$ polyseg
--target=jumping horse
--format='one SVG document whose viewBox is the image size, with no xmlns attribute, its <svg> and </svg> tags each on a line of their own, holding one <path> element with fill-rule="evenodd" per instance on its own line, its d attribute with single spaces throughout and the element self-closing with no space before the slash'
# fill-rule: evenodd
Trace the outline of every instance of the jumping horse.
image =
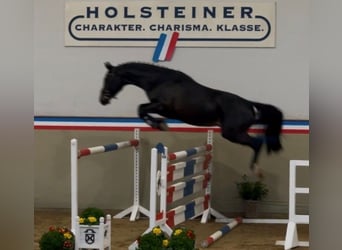
<svg viewBox="0 0 342 250">
<path fill-rule="evenodd" d="M 102 105 L 107 105 L 121 91 L 124 86 L 129 84 L 134 85 L 144 90 L 150 102 L 139 105 L 138 110 L 139 117 L 152 127 L 161 130 L 167 130 L 168 128 L 164 118 L 155 117 L 151 114 L 157 114 L 166 118 L 179 120 L 185 123 L 197 126 L 219 126 L 223 137 L 231 142 L 248 146 L 253 149 L 254 153 L 250 166 L 251 170 L 260 177 L 262 176 L 261 170 L 257 165 L 259 155 L 261 147 L 265 142 L 268 153 L 281 151 L 282 147 L 280 137 L 283 118 L 282 112 L 274 106 L 247 100 L 235 94 L 214 89 L 205 86 L 198 83 L 183 72 L 151 64 L 132 62 L 121 64 L 115 67 L 106 61 L 105 66 L 108 70 L 105 76 L 99 99 Z M 249 135 L 248 130 L 252 124 L 261 124 L 265 125 L 265 129 L 264 136 L 254 137 Z"/>
</svg>

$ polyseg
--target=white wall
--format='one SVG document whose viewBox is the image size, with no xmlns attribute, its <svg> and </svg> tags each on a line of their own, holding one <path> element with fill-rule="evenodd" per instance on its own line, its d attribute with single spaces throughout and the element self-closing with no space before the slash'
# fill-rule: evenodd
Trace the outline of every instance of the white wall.
<svg viewBox="0 0 342 250">
<path fill-rule="evenodd" d="M 277 13 L 276 48 L 177 48 L 172 61 L 159 64 L 172 68 L 178 69 L 188 74 L 204 85 L 238 94 L 248 99 L 273 104 L 282 109 L 286 119 L 309 119 L 309 53 L 308 49 L 309 41 L 309 0 L 288 0 L 286 1 L 277 1 Z M 118 100 L 113 101 L 110 106 L 103 106 L 98 102 L 98 98 L 105 70 L 103 63 L 109 61 L 115 64 L 132 61 L 152 62 L 153 48 L 84 47 L 64 47 L 64 1 L 42 0 L 36 0 L 34 26 L 35 32 L 34 53 L 34 99 L 35 115 L 66 116 L 93 116 L 136 117 L 136 110 L 138 105 L 146 100 L 145 94 L 141 90 L 131 86 L 126 87 L 118 96 Z"/>
</svg>

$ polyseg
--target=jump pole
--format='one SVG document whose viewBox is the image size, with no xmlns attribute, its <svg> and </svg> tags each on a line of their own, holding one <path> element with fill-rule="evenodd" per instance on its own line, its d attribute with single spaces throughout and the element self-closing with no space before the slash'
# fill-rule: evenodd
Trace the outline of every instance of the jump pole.
<svg viewBox="0 0 342 250">
<path fill-rule="evenodd" d="M 212 234 L 205 240 L 201 243 L 201 247 L 206 248 L 228 233 L 239 224 L 242 223 L 242 218 L 240 217 L 238 217 L 231 222 L 222 227 L 221 229 Z"/>
</svg>

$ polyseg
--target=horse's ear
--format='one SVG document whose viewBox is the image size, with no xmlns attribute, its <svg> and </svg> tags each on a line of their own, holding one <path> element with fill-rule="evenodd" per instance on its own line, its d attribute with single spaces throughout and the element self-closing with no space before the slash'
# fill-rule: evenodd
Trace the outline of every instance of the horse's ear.
<svg viewBox="0 0 342 250">
<path fill-rule="evenodd" d="M 106 62 L 104 64 L 107 69 L 110 70 L 114 69 L 115 67 L 110 64 L 112 63 Z"/>
</svg>

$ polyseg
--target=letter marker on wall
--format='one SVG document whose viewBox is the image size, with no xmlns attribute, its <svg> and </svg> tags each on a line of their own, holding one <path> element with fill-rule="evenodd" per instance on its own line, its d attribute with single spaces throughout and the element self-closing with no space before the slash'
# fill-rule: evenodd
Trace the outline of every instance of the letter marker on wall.
<svg viewBox="0 0 342 250">
<path fill-rule="evenodd" d="M 177 39 L 178 41 L 179 33 L 177 32 L 172 32 L 174 33 L 170 34 L 161 33 L 152 59 L 154 61 L 152 62 L 165 61 L 169 61 L 171 60 L 176 47 Z"/>
</svg>

